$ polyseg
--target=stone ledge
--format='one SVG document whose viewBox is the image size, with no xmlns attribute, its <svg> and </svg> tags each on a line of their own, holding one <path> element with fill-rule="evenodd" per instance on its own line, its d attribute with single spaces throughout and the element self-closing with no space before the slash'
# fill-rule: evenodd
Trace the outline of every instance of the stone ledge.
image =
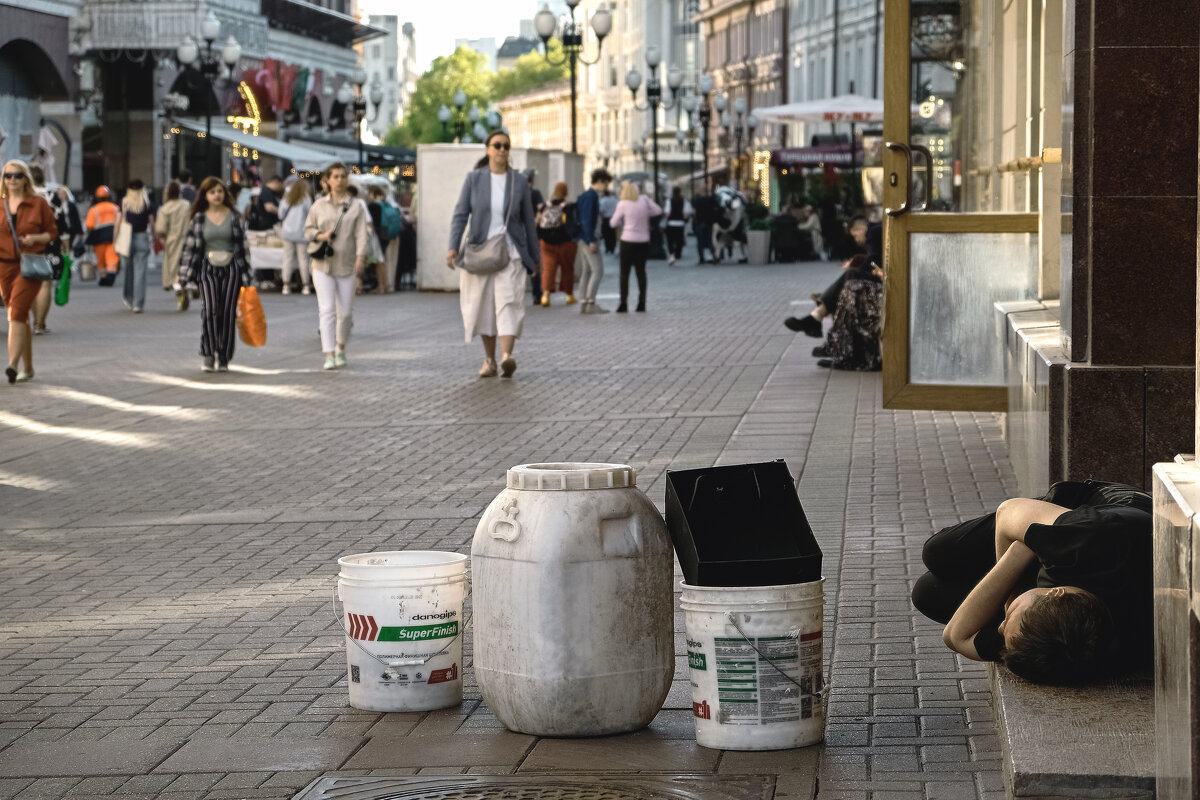
<svg viewBox="0 0 1200 800">
<path fill-rule="evenodd" d="M 1149 673 L 1084 687 L 1048 687 L 1025 682 L 1000 665 L 988 665 L 1001 749 L 1007 796 L 1013 800 L 1043 800 L 1069 798 L 1103 798 L 1107 800 L 1147 800 L 1155 796 L 1154 685 Z"/>
</svg>

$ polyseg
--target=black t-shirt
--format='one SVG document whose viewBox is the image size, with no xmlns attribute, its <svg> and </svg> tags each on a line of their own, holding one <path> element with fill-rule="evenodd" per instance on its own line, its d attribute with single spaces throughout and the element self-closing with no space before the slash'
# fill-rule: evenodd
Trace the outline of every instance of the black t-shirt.
<svg viewBox="0 0 1200 800">
<path fill-rule="evenodd" d="M 1025 543 L 1038 557 L 1019 583 L 1018 590 L 1074 586 L 1093 593 L 1107 606 L 1113 618 L 1117 642 L 1115 652 L 1121 666 L 1133 667 L 1145 665 L 1153 655 L 1153 546 L 1151 514 L 1142 508 L 1126 505 L 1082 506 L 1061 514 L 1052 525 L 1034 524 L 1025 533 Z M 1002 614 L 980 630 L 973 641 L 977 651 L 984 660 L 998 660 L 1005 642 L 996 629 L 1002 619 Z"/>
</svg>

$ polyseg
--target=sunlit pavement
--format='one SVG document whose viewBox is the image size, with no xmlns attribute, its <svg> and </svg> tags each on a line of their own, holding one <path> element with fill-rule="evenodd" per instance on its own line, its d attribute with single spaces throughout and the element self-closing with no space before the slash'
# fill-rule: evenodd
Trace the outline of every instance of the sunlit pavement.
<svg viewBox="0 0 1200 800">
<path fill-rule="evenodd" d="M 229 374 L 200 371 L 198 306 L 181 315 L 151 272 L 146 314 L 125 311 L 117 288 L 76 285 L 69 305 L 50 312 L 50 335 L 35 338 L 36 380 L 0 392 L 0 797 L 287 798 L 318 776 L 623 772 L 769 776 L 777 797 L 811 797 L 834 798 L 999 797 L 1003 795 L 985 671 L 945 651 L 937 627 L 913 615 L 906 592 L 919 572 L 919 545 L 933 528 L 989 509 L 1015 489 L 995 415 L 880 411 L 878 375 L 820 371 L 808 353 L 817 341 L 788 331 L 780 323 L 837 274 L 835 264 L 701 267 L 686 259 L 678 268 L 651 261 L 648 313 L 583 315 L 556 293 L 551 308 L 529 307 L 513 380 L 476 378 L 482 349 L 463 343 L 457 295 L 414 292 L 358 297 L 347 369 L 322 372 L 314 296 L 265 295 L 269 344 L 258 350 L 239 345 Z M 664 709 L 646 732 L 598 740 L 548 740 L 506 733 L 481 702 L 467 657 L 463 706 L 429 713 L 376 714 L 347 707 L 344 643 L 329 599 L 338 555 L 381 549 L 468 550 L 478 514 L 504 485 L 504 469 L 520 462 L 573 460 L 624 462 L 637 467 L 639 486 L 662 508 L 666 470 L 786 457 L 825 552 L 826 655 L 834 688 L 825 746 L 771 753 L 719 752 L 695 745 L 685 659 Z M 609 257 L 599 303 L 616 308 L 616 258 Z"/>
</svg>

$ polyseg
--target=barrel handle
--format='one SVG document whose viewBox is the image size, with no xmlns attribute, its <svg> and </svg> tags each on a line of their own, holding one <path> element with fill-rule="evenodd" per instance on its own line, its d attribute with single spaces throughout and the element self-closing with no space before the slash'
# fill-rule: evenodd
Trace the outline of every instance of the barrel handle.
<svg viewBox="0 0 1200 800">
<path fill-rule="evenodd" d="M 444 654 L 453 644 L 456 639 L 463 635 L 473 616 L 473 613 L 464 620 L 459 633 L 452 637 L 441 650 L 422 659 L 400 659 L 385 661 L 367 650 L 352 637 L 346 628 L 344 620 L 344 613 L 338 613 L 338 605 L 339 601 L 337 581 L 336 576 L 332 588 L 332 602 L 336 620 L 339 626 L 343 631 L 347 640 L 354 644 L 363 654 L 376 661 L 388 670 L 396 667 L 413 666 L 423 666 L 430 660 Z M 468 591 L 463 600 L 471 596 L 471 582 L 468 575 L 467 580 Z"/>
<path fill-rule="evenodd" d="M 830 682 L 827 676 L 822 675 L 823 679 L 823 686 L 818 691 L 811 693 L 805 693 L 801 684 L 785 672 L 769 657 L 762 653 L 754 643 L 741 628 L 733 612 L 726 612 L 727 619 L 735 628 L 749 646 L 764 660 L 786 679 L 801 689 L 801 694 L 808 694 L 824 704 L 830 688 Z"/>
</svg>

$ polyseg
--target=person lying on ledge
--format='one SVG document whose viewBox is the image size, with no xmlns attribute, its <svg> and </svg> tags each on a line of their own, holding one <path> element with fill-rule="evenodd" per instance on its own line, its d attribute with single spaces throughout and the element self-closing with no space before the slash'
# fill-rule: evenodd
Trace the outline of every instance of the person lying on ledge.
<svg viewBox="0 0 1200 800">
<path fill-rule="evenodd" d="M 912 603 L 926 617 L 945 624 L 943 640 L 953 650 L 976 661 L 1003 661 L 1014 673 L 1032 682 L 1056 685 L 1086 683 L 1109 675 L 1144 667 L 1153 661 L 1152 503 L 1150 494 L 1122 484 L 1087 481 L 1055 483 L 1041 500 L 1018 498 L 1004 501 L 994 513 L 940 530 L 924 543 L 923 560 L 928 570 L 914 585 Z"/>
</svg>

